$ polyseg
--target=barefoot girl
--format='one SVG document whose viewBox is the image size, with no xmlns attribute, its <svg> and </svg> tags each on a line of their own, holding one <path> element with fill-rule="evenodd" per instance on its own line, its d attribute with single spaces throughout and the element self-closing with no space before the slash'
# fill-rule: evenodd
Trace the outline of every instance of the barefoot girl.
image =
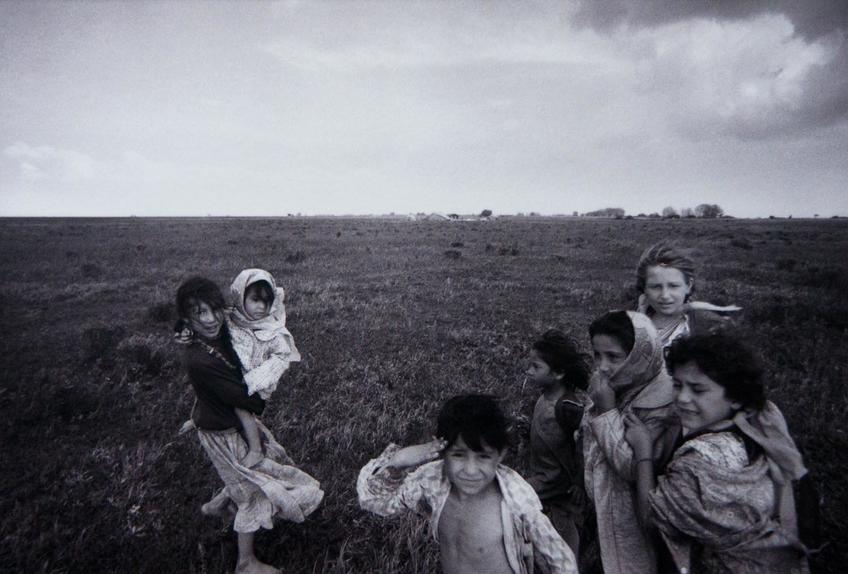
<svg viewBox="0 0 848 574">
<path fill-rule="evenodd" d="M 727 321 L 727 317 L 718 314 L 739 311 L 740 307 L 730 306 L 722 307 L 703 302 L 690 301 L 695 286 L 694 281 L 695 265 L 692 259 L 679 249 L 665 242 L 659 242 L 647 248 L 642 254 L 637 269 L 637 289 L 640 293 L 638 310 L 650 317 L 660 336 L 663 347 L 667 347 L 674 339 L 691 334 L 713 331 Z"/>
<path fill-rule="evenodd" d="M 232 308 L 224 315 L 233 348 L 238 356 L 249 395 L 256 393 L 264 400 L 268 400 L 276 388 L 280 378 L 292 362 L 300 361 L 300 356 L 292 336 L 285 325 L 284 289 L 277 287 L 271 274 L 261 269 L 245 269 L 235 278 L 230 289 Z M 251 467 L 263 458 L 259 428 L 255 416 L 244 409 L 236 408 L 235 412 L 241 424 L 241 431 L 248 445 L 248 453 L 242 461 L 243 466 Z M 216 514 L 228 502 L 224 492 L 202 507 L 205 513 Z M 182 321 L 178 324 L 179 340 L 184 343 L 191 342 L 191 330 L 183 327 Z M 183 427 L 182 432 L 194 427 L 190 421 Z M 280 446 L 272 442 L 275 447 Z"/>
<path fill-rule="evenodd" d="M 559 533 L 577 556 L 580 540 L 578 530 L 582 522 L 584 496 L 581 458 L 575 438 L 582 416 L 586 397 L 584 392 L 588 384 L 589 368 L 576 342 L 559 330 L 551 329 L 533 344 L 526 373 L 527 380 L 541 392 L 534 409 L 530 432 L 530 456 L 527 480 L 542 501 L 543 510 Z"/>
<path fill-rule="evenodd" d="M 677 572 L 755 574 L 803 573 L 808 571 L 803 546 L 798 542 L 791 483 L 806 474 L 801 457 L 788 433 L 785 421 L 776 406 L 766 400 L 760 370 L 751 352 L 739 342 L 725 334 L 717 333 L 676 340 L 668 353 L 668 367 L 674 379 L 674 406 L 679 419 L 675 449 L 671 460 L 655 474 L 653 466 L 646 461 L 651 455 L 650 436 L 643 423 L 630 415 L 627 419 L 627 437 L 638 463 L 638 487 L 640 512 L 644 520 L 658 528 L 669 550 Z"/>
<path fill-rule="evenodd" d="M 236 570 L 237 574 L 278 572 L 275 568 L 259 561 L 254 552 L 254 533 L 261 528 L 272 529 L 272 518 L 279 517 L 299 523 L 318 506 L 323 495 L 316 480 L 290 465 L 280 463 L 290 461 L 265 427 L 256 421 L 266 441 L 265 457 L 250 468 L 243 463 L 249 449 L 239 430 L 242 425 L 234 410 L 241 409 L 259 416 L 266 405 L 260 395 L 249 396 L 239 366 L 239 359 L 233 349 L 229 331 L 224 323 L 224 298 L 216 283 L 201 277 L 194 277 L 184 282 L 178 289 L 176 300 L 179 316 L 190 328 L 193 340 L 185 348 L 183 361 L 196 395 L 196 401 L 192 416 L 199 440 L 225 485 L 221 498 L 233 501 L 237 507 L 233 526 L 238 538 L 238 561 Z"/>
<path fill-rule="evenodd" d="M 595 506 L 603 571 L 607 574 L 653 574 L 657 571 L 654 546 L 638 520 L 634 497 L 636 492 L 635 469 L 639 461 L 624 437 L 624 417 L 633 414 L 648 427 L 650 448 L 642 456 L 652 461 L 661 460 L 669 449 L 663 435 L 671 409 L 672 395 L 671 381 L 665 371 L 661 345 L 651 321 L 645 315 L 634 312 L 617 311 L 607 313 L 594 321 L 589 328 L 595 363 L 595 367 L 589 388 L 590 402 L 582 425 L 586 489 Z"/>
</svg>

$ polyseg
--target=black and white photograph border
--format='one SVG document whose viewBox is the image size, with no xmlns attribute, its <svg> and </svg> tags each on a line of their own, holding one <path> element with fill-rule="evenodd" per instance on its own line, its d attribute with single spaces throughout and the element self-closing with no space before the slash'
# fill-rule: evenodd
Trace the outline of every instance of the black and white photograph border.
<svg viewBox="0 0 848 574">
<path fill-rule="evenodd" d="M 640 422 L 627 415 L 635 378 L 622 388 L 596 331 L 609 311 L 627 311 L 636 331 L 647 316 L 658 359 L 677 337 L 696 339 L 704 325 L 752 354 L 747 370 L 727 359 L 718 371 L 694 360 L 712 384 L 752 372 L 786 426 L 750 427 L 733 417 L 735 437 L 750 460 L 767 461 L 777 490 L 794 494 L 795 524 L 769 516 L 815 573 L 836 574 L 848 558 L 846 379 L 848 357 L 848 6 L 845 2 L 483 1 L 140 2 L 0 2 L 0 299 L 6 332 L 0 340 L 0 570 L 32 573 L 168 572 L 417 573 L 476 570 L 453 553 L 450 518 L 475 500 L 448 457 L 481 457 L 491 439 L 438 437 L 440 414 L 452 396 L 494 395 L 508 435 L 494 483 L 505 517 L 529 484 L 541 499 L 521 508 L 562 533 L 537 478 L 541 399 L 560 381 L 585 417 L 564 433 L 560 399 L 553 422 L 580 466 L 563 468 L 587 499 L 573 506 L 581 548 L 552 571 L 625 572 L 635 564 L 615 564 L 590 508 L 607 504 L 586 434 L 619 413 L 618 444 L 632 456 L 629 517 L 656 529 L 659 496 L 687 448 L 684 395 L 692 384 L 670 362 L 656 373 L 668 390 L 667 455 L 637 457 Z M 394 517 L 367 499 L 372 470 L 380 490 L 426 474 L 424 465 L 443 465 L 452 503 L 433 495 Z M 546 339 L 555 328 L 592 374 L 584 389 L 559 373 Z M 722 530 L 692 554 L 691 572 L 720 572 L 733 536 Z M 562 550 L 527 539 L 541 571 Z M 505 531 L 495 530 L 505 549 L 501 564 L 523 572 Z M 662 543 L 658 568 L 682 566 L 674 544 Z M 275 349 L 271 363 L 259 360 L 243 337 Z M 737 415 L 768 412 L 728 400 Z M 482 509 L 459 516 L 481 529 Z M 392 457 L 392 445 L 422 447 Z M 550 381 L 532 373 L 551 366 Z M 778 568 L 802 572 L 787 558 Z"/>
</svg>

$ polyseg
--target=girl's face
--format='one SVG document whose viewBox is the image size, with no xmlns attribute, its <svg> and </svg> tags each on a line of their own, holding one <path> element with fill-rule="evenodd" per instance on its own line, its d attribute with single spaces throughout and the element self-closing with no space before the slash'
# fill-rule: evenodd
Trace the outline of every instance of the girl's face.
<svg viewBox="0 0 848 574">
<path fill-rule="evenodd" d="M 593 351 L 595 369 L 608 378 L 615 374 L 626 361 L 628 354 L 623 347 L 617 338 L 604 334 L 596 334 L 591 340 Z"/>
<path fill-rule="evenodd" d="M 214 311 L 206 301 L 195 301 L 189 312 L 188 322 L 190 327 L 193 332 L 201 337 L 208 339 L 213 339 L 217 337 L 223 324 L 223 312 L 219 309 Z"/>
<path fill-rule="evenodd" d="M 547 363 L 543 360 L 535 349 L 529 353 L 529 362 L 528 367 L 525 373 L 527 380 L 533 384 L 543 388 L 549 387 L 561 380 L 562 375 L 558 375 L 552 371 Z"/>
<path fill-rule="evenodd" d="M 646 271 L 646 279 L 644 293 L 652 309 L 658 314 L 673 317 L 682 313 L 683 306 L 692 288 L 692 280 L 687 280 L 683 272 L 676 268 L 661 266 L 649 266 Z"/>
<path fill-rule="evenodd" d="M 672 374 L 673 380 L 675 407 L 680 419 L 685 434 L 710 427 L 718 422 L 732 417 L 735 412 L 741 408 L 740 403 L 730 400 L 726 397 L 724 388 L 703 373 L 693 360 L 676 368 Z"/>
<path fill-rule="evenodd" d="M 271 306 L 269 301 L 267 301 L 265 295 L 258 286 L 252 285 L 246 289 L 244 301 L 244 308 L 246 313 L 251 319 L 256 320 L 264 318 L 269 314 Z"/>
</svg>

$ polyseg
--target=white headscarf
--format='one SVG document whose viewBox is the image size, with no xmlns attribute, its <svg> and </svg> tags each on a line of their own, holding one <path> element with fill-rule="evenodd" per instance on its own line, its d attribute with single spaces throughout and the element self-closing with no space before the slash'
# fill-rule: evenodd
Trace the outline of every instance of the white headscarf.
<svg viewBox="0 0 848 574">
<path fill-rule="evenodd" d="M 286 318 L 284 302 L 284 290 L 277 286 L 273 276 L 268 272 L 262 269 L 250 268 L 240 272 L 231 285 L 230 290 L 233 308 L 230 318 L 234 325 L 249 330 L 261 341 L 268 341 L 278 336 L 285 338 L 292 350 L 291 361 L 300 360 L 300 355 L 296 348 L 291 334 L 286 327 Z M 271 307 L 271 311 L 266 317 L 259 319 L 251 319 L 246 312 L 244 306 L 245 294 L 249 286 L 260 281 L 267 282 L 275 295 Z"/>
<path fill-rule="evenodd" d="M 617 401 L 626 402 L 655 379 L 665 375 L 663 351 L 656 329 L 650 319 L 642 313 L 627 311 L 627 315 L 631 322 L 634 332 L 634 344 L 624 363 L 609 379 L 610 386 L 616 391 Z"/>
</svg>

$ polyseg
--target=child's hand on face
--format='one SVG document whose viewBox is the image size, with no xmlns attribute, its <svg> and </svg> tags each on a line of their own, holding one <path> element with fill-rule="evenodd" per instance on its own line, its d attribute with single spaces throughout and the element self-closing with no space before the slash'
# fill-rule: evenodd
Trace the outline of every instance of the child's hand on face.
<svg viewBox="0 0 848 574">
<path fill-rule="evenodd" d="M 394 454 L 388 465 L 393 468 L 400 469 L 415 467 L 427 462 L 437 459 L 446 445 L 446 440 L 433 438 L 430 442 L 409 446 L 401 449 Z"/>
<path fill-rule="evenodd" d="M 244 466 L 250 468 L 257 464 L 263 459 L 263 455 L 261 451 L 249 451 L 245 457 L 241 459 L 240 463 Z"/>
<path fill-rule="evenodd" d="M 651 458 L 652 454 L 652 444 L 650 435 L 647 427 L 634 413 L 629 413 L 624 417 L 625 429 L 625 438 L 630 445 L 634 453 L 635 459 Z"/>
<path fill-rule="evenodd" d="M 590 397 L 594 405 L 594 409 L 599 413 L 604 413 L 615 408 L 615 393 L 609 383 L 608 379 L 604 375 L 595 376 L 590 389 Z"/>
</svg>

